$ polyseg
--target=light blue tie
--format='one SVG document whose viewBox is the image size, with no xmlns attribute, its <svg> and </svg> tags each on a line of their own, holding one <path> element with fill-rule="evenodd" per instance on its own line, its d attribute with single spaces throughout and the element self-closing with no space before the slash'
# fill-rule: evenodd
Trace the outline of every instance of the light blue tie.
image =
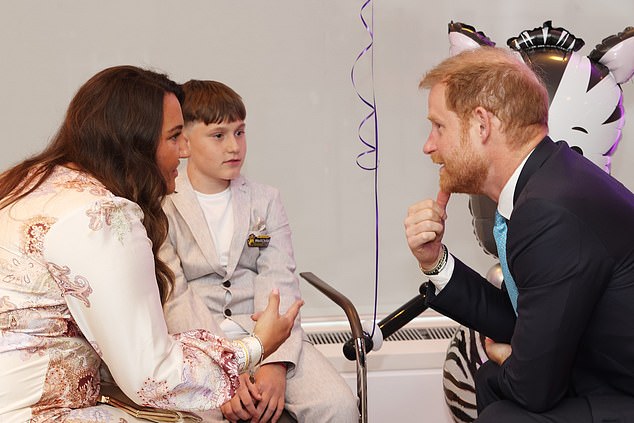
<svg viewBox="0 0 634 423">
<path fill-rule="evenodd" d="M 504 282 L 511 302 L 514 309 L 517 315 L 517 302 L 518 292 L 516 284 L 511 275 L 509 270 L 506 253 L 507 229 L 507 221 L 496 209 L 495 218 L 495 225 L 493 229 L 493 234 L 496 242 L 498 254 L 504 278 Z"/>
</svg>

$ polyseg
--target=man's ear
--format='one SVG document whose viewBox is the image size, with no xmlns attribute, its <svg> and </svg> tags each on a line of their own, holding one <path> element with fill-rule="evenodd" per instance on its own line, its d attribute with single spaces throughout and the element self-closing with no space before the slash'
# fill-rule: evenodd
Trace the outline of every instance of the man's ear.
<svg viewBox="0 0 634 423">
<path fill-rule="evenodd" d="M 478 126 L 478 134 L 480 138 L 482 143 L 485 143 L 488 139 L 490 135 L 492 127 L 492 122 L 491 120 L 492 116 L 487 110 L 480 106 L 479 106 L 474 109 L 473 114 L 474 123 Z"/>
</svg>

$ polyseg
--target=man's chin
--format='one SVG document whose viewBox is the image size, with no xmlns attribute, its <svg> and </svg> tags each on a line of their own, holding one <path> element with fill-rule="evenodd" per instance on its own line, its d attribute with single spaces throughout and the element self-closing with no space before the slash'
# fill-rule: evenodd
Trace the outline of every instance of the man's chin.
<svg viewBox="0 0 634 423">
<path fill-rule="evenodd" d="M 450 181 L 444 180 L 441 177 L 440 183 L 440 187 L 441 191 L 448 193 L 455 194 L 482 194 L 481 190 L 476 187 L 472 186 L 455 184 Z"/>
<path fill-rule="evenodd" d="M 456 187 L 454 183 L 448 178 L 446 178 L 441 175 L 439 183 L 440 190 L 447 193 L 457 193 L 460 191 L 456 191 Z"/>
</svg>

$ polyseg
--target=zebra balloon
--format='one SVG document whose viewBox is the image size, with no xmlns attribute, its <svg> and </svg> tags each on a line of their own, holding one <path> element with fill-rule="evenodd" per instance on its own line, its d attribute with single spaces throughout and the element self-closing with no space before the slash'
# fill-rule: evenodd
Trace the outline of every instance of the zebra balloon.
<svg viewBox="0 0 634 423">
<path fill-rule="evenodd" d="M 609 173 L 611 169 L 611 159 L 621 139 L 621 133 L 625 120 L 621 85 L 634 77 L 634 27 L 628 27 L 618 34 L 607 37 L 587 56 L 578 53 L 585 43 L 565 29 L 554 27 L 548 20 L 541 27 L 523 31 L 517 36 L 508 40 L 507 45 L 542 78 L 549 94 L 549 135 L 554 140 L 564 140 L 575 150 Z M 460 328 L 455 335 L 448 350 L 443 372 L 443 383 L 446 400 L 455 422 L 472 422 L 476 416 L 475 392 L 473 379 L 475 372 L 487 358 L 484 349 L 484 337 L 470 329 Z M 498 255 L 492 233 L 495 205 L 493 201 L 483 196 L 471 195 L 469 205 L 473 218 L 474 231 L 483 249 L 489 254 Z M 450 22 L 449 27 L 450 55 L 455 55 L 463 50 L 496 45 L 485 34 L 466 24 Z M 498 287 L 503 280 L 497 264 L 487 273 L 487 279 Z"/>
</svg>

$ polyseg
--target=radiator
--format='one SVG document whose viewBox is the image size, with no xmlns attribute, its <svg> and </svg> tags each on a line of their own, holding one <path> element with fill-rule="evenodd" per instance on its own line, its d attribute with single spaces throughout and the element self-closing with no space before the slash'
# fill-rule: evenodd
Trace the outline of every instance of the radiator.
<svg viewBox="0 0 634 423">
<path fill-rule="evenodd" d="M 381 350 L 367 353 L 367 385 L 368 417 L 369 423 L 411 421 L 435 423 L 453 423 L 444 401 L 442 386 L 442 369 L 448 345 L 458 325 L 450 319 L 426 312 L 386 339 Z M 356 363 L 345 358 L 342 352 L 343 345 L 351 336 L 348 322 L 344 320 L 311 318 L 303 320 L 302 325 L 308 337 L 320 352 L 325 355 L 346 381 L 356 395 Z"/>
</svg>

